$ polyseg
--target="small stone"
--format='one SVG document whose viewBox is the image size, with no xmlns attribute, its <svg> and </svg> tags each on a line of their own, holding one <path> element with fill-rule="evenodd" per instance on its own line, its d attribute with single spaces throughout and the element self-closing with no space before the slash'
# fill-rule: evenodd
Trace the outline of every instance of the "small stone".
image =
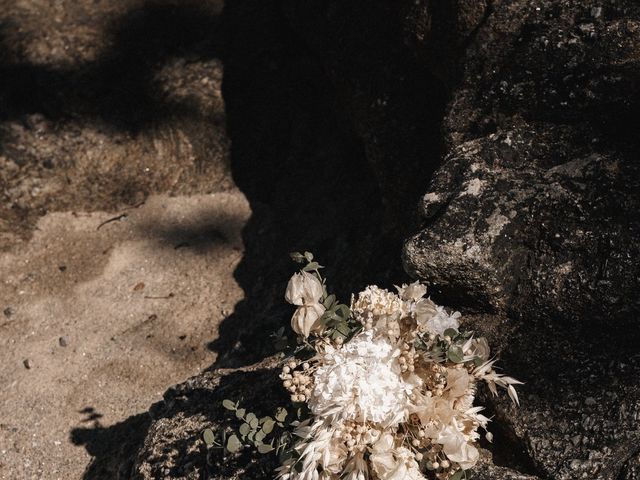
<svg viewBox="0 0 640 480">
<path fill-rule="evenodd" d="M 15 313 L 15 310 L 13 308 L 9 307 L 6 307 L 3 312 L 6 317 L 9 318 Z"/>
<path fill-rule="evenodd" d="M 26 369 L 31 369 L 32 365 L 30 359 L 29 360 L 28 358 L 23 360 L 23 364 Z"/>
<path fill-rule="evenodd" d="M 69 343 L 69 340 L 67 336 L 61 336 L 59 339 L 59 345 L 62 347 L 67 347 Z"/>
</svg>

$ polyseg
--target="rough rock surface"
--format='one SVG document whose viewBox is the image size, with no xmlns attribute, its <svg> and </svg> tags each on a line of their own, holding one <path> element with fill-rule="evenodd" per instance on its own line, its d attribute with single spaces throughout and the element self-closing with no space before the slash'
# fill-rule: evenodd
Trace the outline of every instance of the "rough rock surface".
<svg viewBox="0 0 640 480">
<path fill-rule="evenodd" d="M 516 409 L 499 399 L 492 404 L 498 422 L 508 426 L 504 442 L 523 453 L 528 471 L 543 478 L 568 480 L 582 478 L 615 479 L 634 478 L 639 441 L 640 396 L 637 316 L 640 242 L 638 140 L 630 126 L 638 112 L 638 79 L 640 75 L 639 29 L 640 13 L 637 2 L 513 1 L 493 2 L 488 16 L 472 38 L 462 60 L 461 82 L 454 88 L 443 122 L 447 153 L 419 206 L 424 221 L 420 231 L 405 243 L 404 260 L 406 271 L 432 284 L 437 295 L 452 305 L 509 316 L 515 328 L 493 337 L 502 348 L 502 364 L 509 373 L 526 382 L 521 391 L 522 408 Z"/>
<path fill-rule="evenodd" d="M 234 414 L 223 408 L 222 401 L 228 397 L 234 401 L 242 398 L 242 406 L 259 416 L 273 415 L 278 406 L 286 405 L 286 398 L 279 386 L 276 366 L 279 361 L 275 358 L 269 358 L 257 364 L 235 369 L 222 369 L 205 372 L 167 391 L 162 402 L 157 403 L 150 411 L 152 424 L 134 462 L 131 472 L 125 472 L 134 479 L 147 480 L 159 478 L 193 479 L 206 478 L 216 479 L 255 478 L 272 478 L 274 465 L 272 455 L 263 456 L 247 451 L 234 458 L 222 458 L 214 449 L 208 453 L 201 433 L 207 428 L 225 428 L 239 423 Z"/>
<path fill-rule="evenodd" d="M 406 270 L 436 285 L 451 303 L 498 311 L 530 320 L 545 317 L 578 324 L 587 321 L 616 322 L 631 320 L 638 311 L 637 281 L 640 268 L 635 260 L 640 249 L 638 219 L 640 171 L 635 160 L 637 139 L 627 126 L 638 107 L 637 79 L 640 75 L 640 10 L 635 2 L 529 2 L 508 1 L 498 2 L 468 49 L 462 83 L 455 89 L 444 122 L 449 150 L 421 203 L 424 228 L 405 245 Z"/>
</svg>

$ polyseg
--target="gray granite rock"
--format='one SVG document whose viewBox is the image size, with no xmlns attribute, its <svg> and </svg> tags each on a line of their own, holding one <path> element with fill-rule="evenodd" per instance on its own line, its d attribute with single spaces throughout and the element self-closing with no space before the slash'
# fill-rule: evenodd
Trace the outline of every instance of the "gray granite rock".
<svg viewBox="0 0 640 480">
<path fill-rule="evenodd" d="M 480 331 L 486 323 L 501 354 L 504 370 L 527 383 L 520 388 L 522 406 L 516 410 L 506 399 L 485 398 L 493 407 L 497 425 L 504 425 L 501 444 L 522 452 L 529 473 L 555 480 L 590 478 L 613 480 L 635 478 L 640 447 L 640 370 L 638 312 L 640 229 L 640 171 L 637 164 L 638 139 L 633 127 L 638 113 L 640 5 L 631 1 L 603 2 L 505 0 L 492 3 L 491 10 L 470 40 L 464 58 L 460 84 L 455 87 L 443 121 L 446 155 L 420 202 L 423 225 L 405 244 L 404 262 L 407 272 L 431 284 L 433 294 L 452 306 L 500 314 L 504 328 L 495 328 L 489 316 L 476 319 Z"/>
<path fill-rule="evenodd" d="M 578 336 L 571 330 L 550 325 L 544 326 L 528 325 L 502 338 L 501 365 L 508 373 L 525 382 L 519 389 L 521 407 L 515 408 L 505 396 L 483 399 L 493 405 L 497 425 L 506 426 L 512 445 L 522 447 L 534 468 L 542 477 L 563 480 L 586 478 L 618 480 L 625 470 L 632 471 L 633 466 L 626 462 L 640 451 L 640 355 L 637 347 L 639 339 L 635 332 L 624 339 L 616 335 L 597 332 L 587 336 Z"/>
<path fill-rule="evenodd" d="M 264 479 L 271 478 L 275 467 L 273 455 L 260 455 L 253 451 L 244 451 L 236 456 L 224 458 L 216 451 L 207 449 L 202 436 L 204 430 L 209 428 L 217 432 L 238 422 L 234 413 L 227 410 L 222 406 L 222 400 L 240 401 L 243 406 L 260 416 L 273 415 L 276 406 L 288 404 L 277 379 L 276 359 L 268 359 L 260 363 L 245 368 L 208 371 L 168 390 L 164 396 L 164 400 L 153 406 L 150 412 L 152 420 L 144 441 L 138 451 L 130 471 L 122 477 L 140 480 L 177 479 L 235 479 L 239 478 Z"/>
<path fill-rule="evenodd" d="M 463 79 L 454 92 L 443 122 L 447 149 L 446 159 L 434 176 L 421 202 L 422 229 L 406 243 L 404 258 L 407 271 L 437 286 L 450 303 L 503 312 L 515 317 L 529 318 L 542 316 L 581 323 L 587 319 L 606 322 L 623 321 L 639 312 L 637 291 L 639 268 L 635 259 L 640 249 L 640 222 L 638 217 L 640 173 L 636 161 L 637 139 L 631 126 L 638 110 L 637 80 L 640 75 L 640 54 L 636 48 L 640 33 L 640 10 L 636 2 L 518 1 L 495 2 L 490 13 L 470 44 L 465 57 Z"/>
</svg>

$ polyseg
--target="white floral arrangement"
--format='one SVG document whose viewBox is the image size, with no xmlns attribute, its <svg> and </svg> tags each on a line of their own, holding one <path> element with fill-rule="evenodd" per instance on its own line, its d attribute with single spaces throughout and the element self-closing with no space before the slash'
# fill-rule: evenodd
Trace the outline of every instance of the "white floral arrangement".
<svg viewBox="0 0 640 480">
<path fill-rule="evenodd" d="M 460 312 L 450 313 L 426 297 L 427 288 L 418 282 L 397 287 L 397 294 L 371 285 L 352 298 L 350 307 L 338 303 L 335 296 L 328 294 L 325 280 L 320 273 L 321 267 L 309 252 L 292 254 L 293 259 L 305 265 L 287 284 L 285 300 L 297 307 L 290 324 L 297 335 L 298 349 L 286 361 L 280 377 L 298 411 L 298 420 L 293 422 L 293 433 L 277 473 L 280 480 L 376 480 L 463 479 L 480 458 L 477 443 L 483 429 L 486 440 L 493 440 L 487 429 L 489 419 L 482 414 L 483 407 L 474 405 L 478 382 L 485 382 L 492 393 L 497 395 L 497 387 L 505 388 L 513 403 L 518 405 L 518 397 L 514 386 L 522 382 L 496 372 L 487 341 L 460 330 Z"/>
</svg>

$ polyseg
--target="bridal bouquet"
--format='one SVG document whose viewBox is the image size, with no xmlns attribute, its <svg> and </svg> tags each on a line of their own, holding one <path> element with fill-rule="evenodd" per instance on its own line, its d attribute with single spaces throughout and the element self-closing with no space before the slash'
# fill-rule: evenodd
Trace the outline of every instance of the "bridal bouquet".
<svg viewBox="0 0 640 480">
<path fill-rule="evenodd" d="M 486 438 L 491 442 L 491 434 L 486 430 L 489 419 L 481 413 L 484 408 L 473 405 L 478 382 L 486 382 L 492 393 L 497 394 L 497 387 L 504 388 L 514 403 L 519 404 L 514 385 L 522 382 L 496 372 L 487 341 L 459 328 L 460 312 L 449 313 L 426 297 L 427 289 L 418 282 L 400 287 L 394 293 L 371 285 L 352 298 L 350 306 L 338 303 L 335 296 L 329 294 L 318 264 L 309 252 L 292 254 L 292 258 L 305 266 L 289 280 L 285 296 L 286 300 L 297 307 L 290 324 L 298 337 L 298 348 L 283 367 L 280 377 L 294 404 L 300 406 L 291 441 L 278 472 L 278 478 L 285 480 L 395 480 L 441 479 L 461 480 L 477 462 L 479 454 L 476 444 L 483 429 Z"/>
</svg>

